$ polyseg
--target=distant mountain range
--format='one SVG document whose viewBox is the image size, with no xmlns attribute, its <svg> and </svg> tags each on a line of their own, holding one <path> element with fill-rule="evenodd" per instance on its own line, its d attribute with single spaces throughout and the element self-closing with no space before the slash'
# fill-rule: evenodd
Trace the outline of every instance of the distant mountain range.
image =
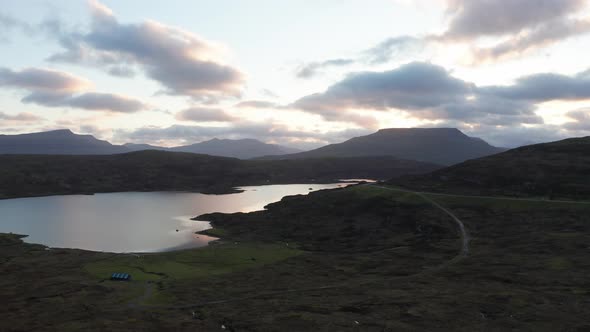
<svg viewBox="0 0 590 332">
<path fill-rule="evenodd" d="M 56 130 L 52 131 L 17 135 L 0 135 L 0 154 L 35 154 L 58 155 L 85 155 L 108 154 L 115 154 L 129 152 L 128 149 L 122 146 L 113 145 L 107 141 L 99 140 L 90 135 L 81 135 L 75 134 L 69 130 Z"/>
<path fill-rule="evenodd" d="M 302 151 L 297 149 L 274 144 L 267 144 L 254 139 L 241 139 L 237 140 L 225 139 L 219 139 L 215 138 L 210 140 L 194 144 L 170 148 L 166 148 L 144 144 L 132 144 L 130 143 L 123 145 L 131 151 L 150 150 L 158 150 L 176 152 L 184 152 L 202 154 L 206 154 L 216 156 L 232 157 L 242 159 L 249 159 L 262 156 L 271 155 L 279 155 L 297 153 Z"/>
<path fill-rule="evenodd" d="M 294 154 L 262 157 L 266 159 L 294 159 L 332 157 L 393 156 L 399 158 L 433 163 L 443 165 L 452 165 L 466 160 L 494 154 L 505 151 L 505 149 L 492 146 L 481 139 L 470 137 L 455 128 L 395 128 L 378 130 L 375 134 L 353 138 L 342 143 L 329 145 L 313 150 Z"/>
<path fill-rule="evenodd" d="M 548 143 L 525 146 L 487 157 L 467 161 L 447 168 L 441 169 L 427 175 L 413 176 L 391 180 L 392 183 L 417 190 L 475 195 L 533 196 L 558 199 L 565 198 L 586 199 L 590 198 L 590 137 L 574 138 Z"/>
<path fill-rule="evenodd" d="M 168 148 L 143 144 L 136 144 L 114 145 L 106 141 L 99 140 L 90 135 L 78 135 L 69 130 L 56 130 L 45 132 L 16 135 L 0 135 L 0 154 L 35 154 L 58 155 L 94 155 L 117 154 L 143 150 L 157 150 L 177 152 L 185 152 L 235 158 L 246 159 L 269 155 L 286 154 L 300 152 L 301 150 L 273 144 L 267 144 L 254 139 L 242 139 L 238 140 L 222 139 L 215 139 L 190 145 Z"/>
<path fill-rule="evenodd" d="M 63 130 L 17 135 L 0 135 L 0 154 L 42 154 L 87 155 L 117 154 L 145 150 L 158 150 L 174 152 L 185 152 L 243 159 L 298 159 L 336 157 L 390 156 L 400 159 L 412 160 L 443 165 L 451 165 L 467 160 L 501 152 L 505 149 L 495 147 L 478 138 L 469 137 L 457 129 L 451 128 L 400 128 L 398 129 L 383 129 L 370 135 L 353 138 L 342 143 L 328 145 L 314 150 L 303 152 L 296 149 L 274 144 L 267 144 L 254 139 L 231 140 L 227 139 L 214 139 L 194 144 L 169 148 L 143 144 L 114 145 L 106 141 L 99 140 L 90 135 L 79 135 L 67 130 Z"/>
</svg>

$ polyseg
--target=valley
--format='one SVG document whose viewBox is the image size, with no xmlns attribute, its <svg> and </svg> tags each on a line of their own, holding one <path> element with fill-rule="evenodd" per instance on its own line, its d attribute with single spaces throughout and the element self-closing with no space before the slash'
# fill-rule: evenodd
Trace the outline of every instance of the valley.
<svg viewBox="0 0 590 332">
<path fill-rule="evenodd" d="M 590 0 L 529 0 L 231 1 L 3 0 L 0 10 L 0 320 L 0 332 L 186 332 L 590 332 L 590 61 L 585 52 L 590 47 Z"/>
<path fill-rule="evenodd" d="M 194 218 L 210 222 L 213 227 L 197 235 L 220 238 L 206 247 L 158 253 L 117 254 L 53 248 L 25 243 L 15 234 L 1 235 L 1 246 L 2 298 L 9 299 L 0 313 L 5 318 L 0 326 L 18 330 L 42 329 L 59 331 L 92 330 L 182 330 L 278 331 L 307 329 L 333 331 L 412 331 L 417 330 L 440 331 L 506 330 L 551 331 L 558 329 L 581 331 L 589 327 L 584 317 L 589 315 L 587 275 L 590 271 L 589 230 L 590 200 L 555 189 L 553 197 L 516 189 L 515 184 L 530 182 L 539 187 L 559 180 L 561 189 L 585 183 L 587 138 L 521 148 L 418 175 L 404 174 L 376 184 L 362 184 L 286 197 L 258 211 L 246 213 L 208 213 Z M 512 173 L 511 181 L 494 181 L 491 189 L 472 179 L 506 163 L 508 158 L 529 171 Z M 295 161 L 248 161 L 222 159 L 229 166 L 221 171 L 214 156 L 179 155 L 183 158 L 207 158 L 218 172 L 229 172 L 235 164 L 263 166 L 276 162 L 298 165 Z M 546 165 L 531 156 L 544 153 L 555 167 L 577 171 L 536 176 Z M 155 155 L 167 152 L 137 152 L 152 158 L 140 168 L 148 174 L 159 167 Z M 113 272 L 131 273 L 133 280 L 126 282 L 108 280 Z M 183 174 L 170 157 L 162 165 Z M 38 156 L 18 156 L 33 165 L 41 160 Z M 136 161 L 131 158 L 130 164 L 113 163 L 114 167 L 131 167 Z M 35 320 L 27 319 L 31 312 L 45 312 Z M 50 158 L 78 158 L 83 164 L 89 157 L 59 156 Z M 92 158 L 130 158 L 124 155 Z M 340 168 L 350 167 L 337 158 Z M 264 167 L 260 174 L 274 174 Z M 42 168 L 51 175 L 52 167 Z"/>
<path fill-rule="evenodd" d="M 585 276 L 590 270 L 584 249 L 589 240 L 587 218 L 590 212 L 590 204 L 549 203 L 545 201 L 475 198 L 422 194 L 368 185 L 361 185 L 348 188 L 316 192 L 309 195 L 288 197 L 267 207 L 265 211 L 227 215 L 217 214 L 200 216 L 213 222 L 214 228 L 206 233 L 222 237 L 208 248 L 142 256 L 105 254 L 63 249 L 46 250 L 39 246 L 21 243 L 12 236 L 3 236 L 4 272 L 19 270 L 20 279 L 3 279 L 3 289 L 12 300 L 3 313 L 9 323 L 22 321 L 22 305 L 41 311 L 67 298 L 68 306 L 83 302 L 85 309 L 70 317 L 56 316 L 42 319 L 44 325 L 63 331 L 96 326 L 113 329 L 138 328 L 146 324 L 164 329 L 219 329 L 222 324 L 231 330 L 281 330 L 299 326 L 323 330 L 434 330 L 515 329 L 550 331 L 556 328 L 585 329 L 587 310 L 587 284 Z M 33 294 L 26 290 L 27 267 L 40 263 L 44 271 L 38 285 L 45 293 Z M 470 239 L 468 252 L 464 250 L 462 237 L 453 219 L 429 201 L 442 205 L 464 223 Z M 136 278 L 130 284 L 107 281 L 109 273 L 115 270 L 131 271 Z M 31 321 L 25 328 L 34 328 L 36 323 Z"/>
</svg>

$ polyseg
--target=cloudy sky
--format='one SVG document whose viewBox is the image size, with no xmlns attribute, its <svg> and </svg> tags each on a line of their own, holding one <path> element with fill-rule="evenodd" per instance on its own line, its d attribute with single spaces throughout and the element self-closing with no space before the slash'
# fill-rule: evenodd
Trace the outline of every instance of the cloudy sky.
<svg viewBox="0 0 590 332">
<path fill-rule="evenodd" d="M 590 0 L 274 0 L 221 0 L 213 1 L 173 0 L 90 0 L 3 0 L 0 15 L 0 134 L 10 134 L 66 128 L 119 143 L 129 142 L 174 145 L 192 143 L 212 138 L 257 138 L 266 142 L 309 148 L 392 127 L 455 127 L 500 146 L 508 147 L 590 134 Z"/>
</svg>

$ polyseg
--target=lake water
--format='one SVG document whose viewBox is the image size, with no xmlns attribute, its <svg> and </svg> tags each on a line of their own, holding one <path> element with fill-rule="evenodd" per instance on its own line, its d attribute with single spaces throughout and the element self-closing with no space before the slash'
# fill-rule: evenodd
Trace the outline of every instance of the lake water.
<svg viewBox="0 0 590 332">
<path fill-rule="evenodd" d="M 229 213 L 262 210 L 265 205 L 281 200 L 284 196 L 309 193 L 311 188 L 315 190 L 334 188 L 351 184 L 307 184 L 242 187 L 245 191 L 237 194 L 217 195 L 208 195 L 197 193 L 175 192 L 139 192 L 57 196 L 0 200 L 0 232 L 30 235 L 24 240 L 31 243 L 39 243 L 52 247 L 85 249 L 96 251 L 119 252 L 153 252 L 204 246 L 214 238 L 198 234 L 194 232 L 210 228 L 209 223 L 189 220 L 201 214 L 215 212 Z"/>
</svg>

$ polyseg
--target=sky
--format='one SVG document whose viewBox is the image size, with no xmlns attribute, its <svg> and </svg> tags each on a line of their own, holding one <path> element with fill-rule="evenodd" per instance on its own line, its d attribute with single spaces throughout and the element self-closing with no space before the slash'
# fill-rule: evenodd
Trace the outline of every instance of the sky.
<svg viewBox="0 0 590 332">
<path fill-rule="evenodd" d="M 267 142 L 308 149 L 391 127 L 453 127 L 498 146 L 509 147 L 590 135 L 590 10 L 590 0 L 263 0 L 169 0 L 165 1 L 147 0 L 3 0 L 0 10 L 0 134 L 16 134 L 65 128 L 120 144 L 128 142 L 171 146 L 194 143 L 213 138 L 254 138 Z"/>
</svg>

